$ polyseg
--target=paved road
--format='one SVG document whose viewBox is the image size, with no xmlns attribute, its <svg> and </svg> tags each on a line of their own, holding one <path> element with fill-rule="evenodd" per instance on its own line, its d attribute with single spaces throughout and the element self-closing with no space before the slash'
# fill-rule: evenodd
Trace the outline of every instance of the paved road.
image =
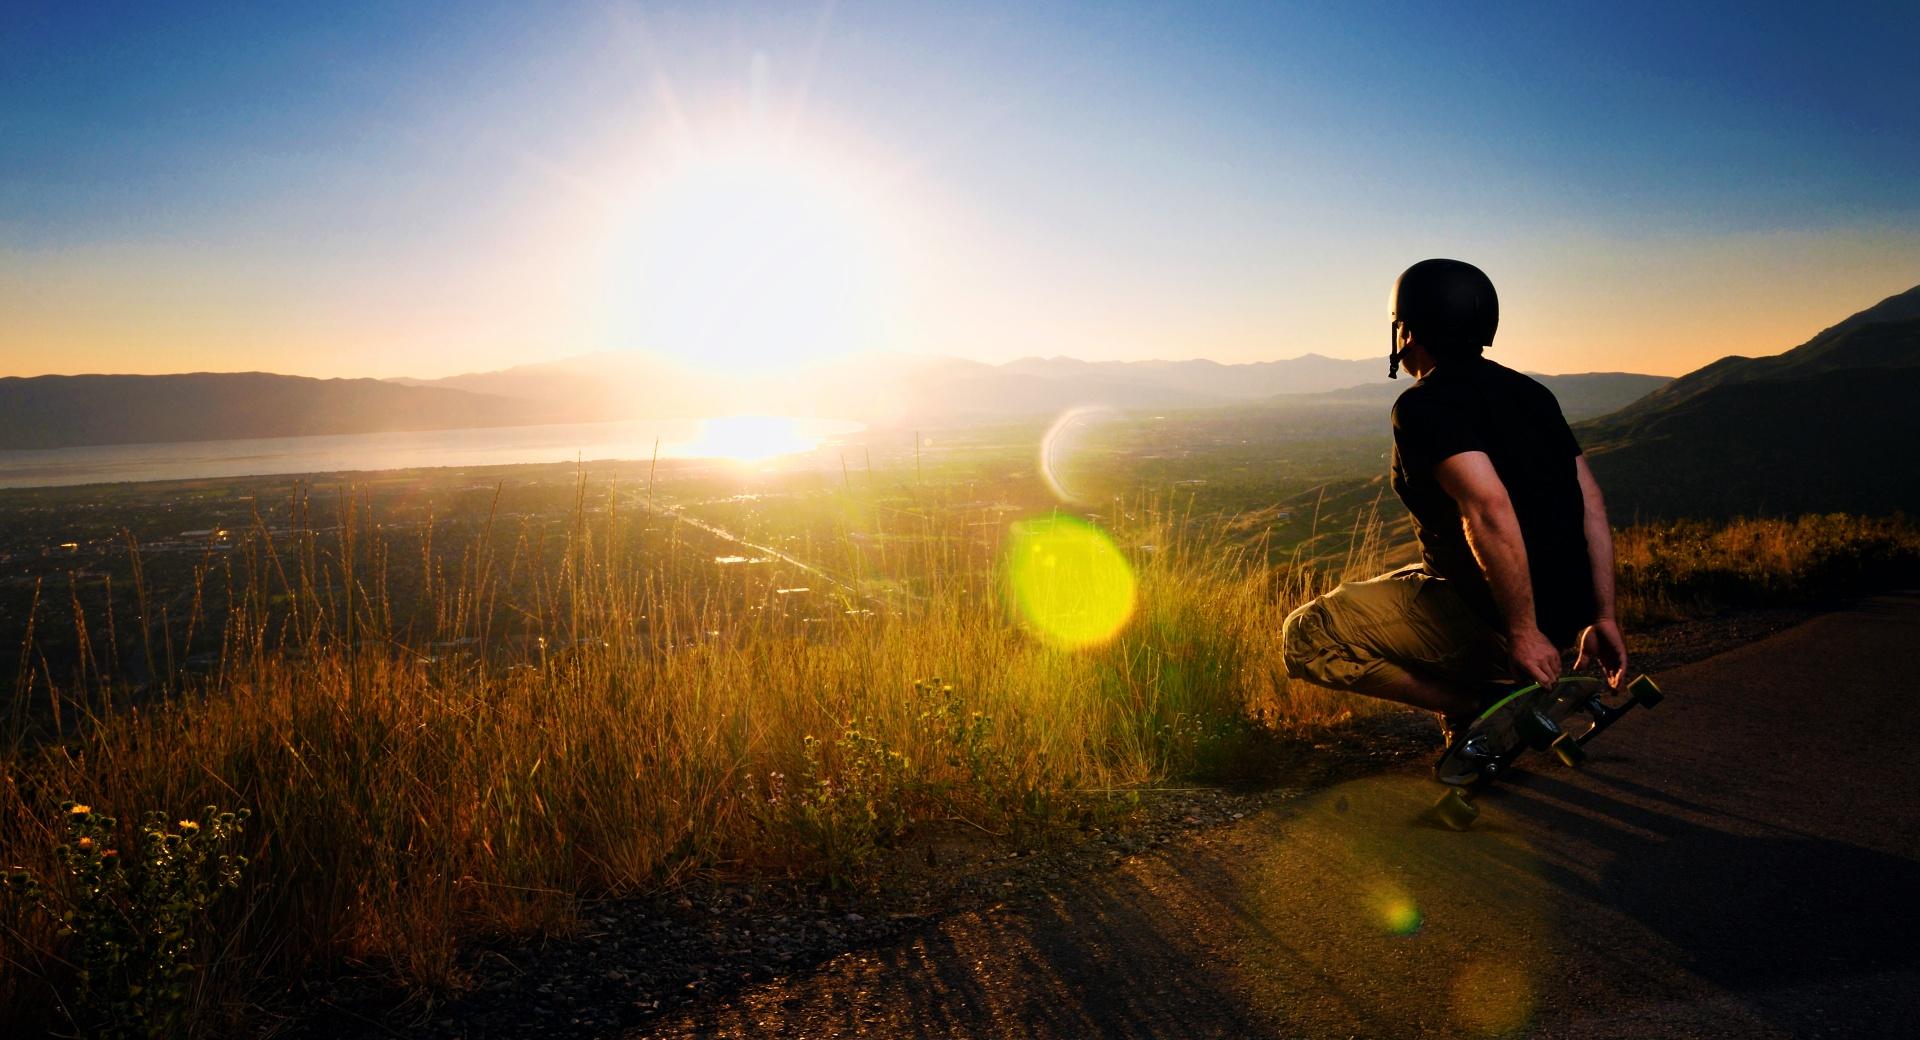
<svg viewBox="0 0 1920 1040">
<path fill-rule="evenodd" d="M 1423 818 L 1437 790 L 1411 771 L 1338 786 L 1135 860 L 1057 893 L 1044 905 L 956 916 L 903 946 L 847 954 L 802 977 L 752 987 L 719 1008 L 648 1030 L 662 1036 L 902 1037 L 1529 1036 L 1554 1037 L 1912 1037 L 1920 1031 L 1920 750 L 1914 747 L 1912 648 L 1920 647 L 1920 594 L 1879 598 L 1658 677 L 1670 696 L 1654 713 L 1635 713 L 1595 743 L 1588 766 L 1576 773 L 1537 759 L 1529 776 L 1485 798 L 1476 830 L 1456 835 Z"/>
</svg>

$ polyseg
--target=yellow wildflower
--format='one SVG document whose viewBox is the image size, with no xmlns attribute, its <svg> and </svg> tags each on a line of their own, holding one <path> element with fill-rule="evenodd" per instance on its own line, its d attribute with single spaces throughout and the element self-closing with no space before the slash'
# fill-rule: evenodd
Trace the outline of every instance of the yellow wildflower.
<svg viewBox="0 0 1920 1040">
<path fill-rule="evenodd" d="M 184 832 L 198 831 L 200 825 L 193 820 L 183 819 L 178 821 L 179 828 Z"/>
<path fill-rule="evenodd" d="M 69 811 L 72 815 L 84 815 L 92 812 L 91 806 L 83 804 L 74 804 Z"/>
<path fill-rule="evenodd" d="M 93 839 L 89 836 L 82 836 L 77 843 L 78 847 L 82 850 L 90 849 L 93 845 Z"/>
</svg>

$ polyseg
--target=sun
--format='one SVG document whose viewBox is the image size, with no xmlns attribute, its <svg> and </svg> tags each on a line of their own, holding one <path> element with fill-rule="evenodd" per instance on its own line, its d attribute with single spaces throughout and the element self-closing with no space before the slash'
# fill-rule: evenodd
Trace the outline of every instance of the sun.
<svg viewBox="0 0 1920 1040">
<path fill-rule="evenodd" d="M 697 457 L 719 458 L 744 463 L 764 462 L 780 456 L 811 451 L 818 445 L 819 436 L 801 428 L 799 421 L 789 417 L 749 415 L 737 415 L 703 421 L 698 439 L 687 446 L 687 453 Z"/>
<path fill-rule="evenodd" d="M 855 166 L 750 137 L 714 147 L 680 148 L 656 163 L 636 194 L 632 213 L 619 231 L 607 288 L 613 337 L 622 345 L 657 351 L 708 369 L 761 376 L 884 346 L 891 292 L 878 205 Z"/>
</svg>

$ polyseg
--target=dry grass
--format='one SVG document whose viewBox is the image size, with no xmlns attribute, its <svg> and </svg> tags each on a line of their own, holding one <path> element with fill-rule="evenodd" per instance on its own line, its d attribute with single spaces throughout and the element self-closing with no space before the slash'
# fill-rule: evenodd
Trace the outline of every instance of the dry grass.
<svg viewBox="0 0 1920 1040">
<path fill-rule="evenodd" d="M 1274 638 L 1287 611 L 1323 581 L 1306 570 L 1273 572 L 1233 549 L 1181 542 L 1164 514 L 1112 526 L 1141 582 L 1137 614 L 1112 643 L 1084 652 L 1054 650 L 1020 630 L 997 597 L 961 594 L 969 581 L 959 525 L 924 541 L 926 594 L 868 613 L 856 602 L 824 626 L 795 626 L 746 591 L 696 586 L 664 561 L 630 558 L 620 515 L 579 512 L 560 546 L 479 534 L 411 598 L 384 585 L 391 557 L 427 548 L 390 544 L 358 509 L 341 527 L 272 538 L 263 526 L 203 582 L 225 620 L 219 667 L 198 678 L 176 671 L 167 694 L 133 710 L 102 710 L 96 683 L 63 690 L 29 674 L 20 696 L 54 699 L 93 718 L 58 742 L 15 743 L 0 792 L 0 862 L 53 876 L 62 798 L 80 799 L 124 819 L 211 804 L 252 809 L 245 894 L 200 937 L 212 969 L 201 976 L 196 1011 L 203 1028 L 263 978 L 359 960 L 425 986 L 457 986 L 456 948 L 476 935 L 565 927 L 578 897 L 657 892 L 695 875 L 816 874 L 856 884 L 868 859 L 914 821 L 957 816 L 989 829 L 1033 828 L 1085 810 L 1091 794 L 1180 774 L 1205 763 L 1239 728 L 1327 721 L 1355 703 L 1285 678 Z M 15 907 L 0 916 L 5 1006 L 24 1008 L 70 983 L 51 922 Z M 156 662 L 178 656 L 165 639 L 199 622 L 131 627 L 123 617 L 104 627 L 139 628 Z M 1362 538 L 1346 569 L 1378 570 L 1377 548 Z M 462 645 L 461 655 L 430 660 L 417 647 Z"/>
<path fill-rule="evenodd" d="M 1726 522 L 1693 521 L 1633 527 L 1616 536 L 1620 610 L 1629 626 L 1700 616 L 1731 608 L 1817 603 L 1920 582 L 1920 529 L 1904 518 L 1868 518 L 1830 513 L 1790 519 L 1743 519 Z"/>
<path fill-rule="evenodd" d="M 43 671 L 24 673 L 16 697 L 51 700 L 92 718 L 57 741 L 14 741 L 0 789 L 0 863 L 54 876 L 61 799 L 76 798 L 130 821 L 151 808 L 181 813 L 206 804 L 252 809 L 244 896 L 204 928 L 193 1021 L 205 1032 L 263 980 L 358 960 L 425 987 L 457 986 L 456 949 L 477 935 L 565 927 L 579 897 L 659 892 L 694 876 L 813 874 L 857 884 L 870 857 L 917 821 L 958 817 L 992 830 L 1041 827 L 1084 811 L 1095 793 L 1207 769 L 1246 727 L 1318 725 L 1371 706 L 1285 678 L 1275 638 L 1285 613 L 1336 577 L 1373 575 L 1389 562 L 1375 521 L 1356 529 L 1348 556 L 1331 569 L 1267 568 L 1260 551 L 1180 538 L 1164 510 L 1108 523 L 1141 581 L 1138 612 L 1112 643 L 1081 653 L 1052 649 L 1021 631 L 998 597 L 978 594 L 977 532 L 928 512 L 920 596 L 848 606 L 824 625 L 796 626 L 747 589 L 699 585 L 670 560 L 634 557 L 617 511 L 593 516 L 581 505 L 560 543 L 482 528 L 459 551 L 395 544 L 355 508 L 344 525 L 274 538 L 262 526 L 202 582 L 209 615 L 225 617 L 218 668 L 199 676 L 166 667 L 199 617 L 168 625 L 93 618 L 91 625 L 141 640 L 170 686 L 137 708 L 105 709 L 98 675 L 61 689 Z M 1806 520 L 1635 529 L 1619 536 L 1623 606 L 1636 621 L 1884 577 L 1889 561 L 1911 568 L 1920 539 L 1905 523 L 1813 517 Z M 26 1027 L 47 994 L 71 986 L 55 924 L 16 905 L 0 909 L 0 1027 Z M 390 560 L 403 551 L 445 560 L 406 593 L 386 587 Z M 427 657 L 431 644 L 465 652 Z"/>
</svg>

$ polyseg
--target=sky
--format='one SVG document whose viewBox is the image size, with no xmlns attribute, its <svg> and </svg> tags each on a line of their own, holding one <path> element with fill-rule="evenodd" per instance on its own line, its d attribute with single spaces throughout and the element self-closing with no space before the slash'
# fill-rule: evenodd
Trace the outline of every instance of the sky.
<svg viewBox="0 0 1920 1040">
<path fill-rule="evenodd" d="M 1684 373 L 1725 354 L 1775 354 L 1920 279 L 1920 5 L 1447 4 L 619 3 L 47 4 L 7 0 L 0 44 L 0 374 L 262 370 L 314 376 L 439 377 L 608 350 L 644 350 L 710 367 L 771 371 L 851 352 L 935 353 L 996 362 L 1033 354 L 1087 359 L 1369 357 L 1385 351 L 1387 293 L 1398 271 L 1429 255 L 1471 260 L 1499 286 L 1503 322 L 1490 356 L 1526 371 Z"/>
</svg>

